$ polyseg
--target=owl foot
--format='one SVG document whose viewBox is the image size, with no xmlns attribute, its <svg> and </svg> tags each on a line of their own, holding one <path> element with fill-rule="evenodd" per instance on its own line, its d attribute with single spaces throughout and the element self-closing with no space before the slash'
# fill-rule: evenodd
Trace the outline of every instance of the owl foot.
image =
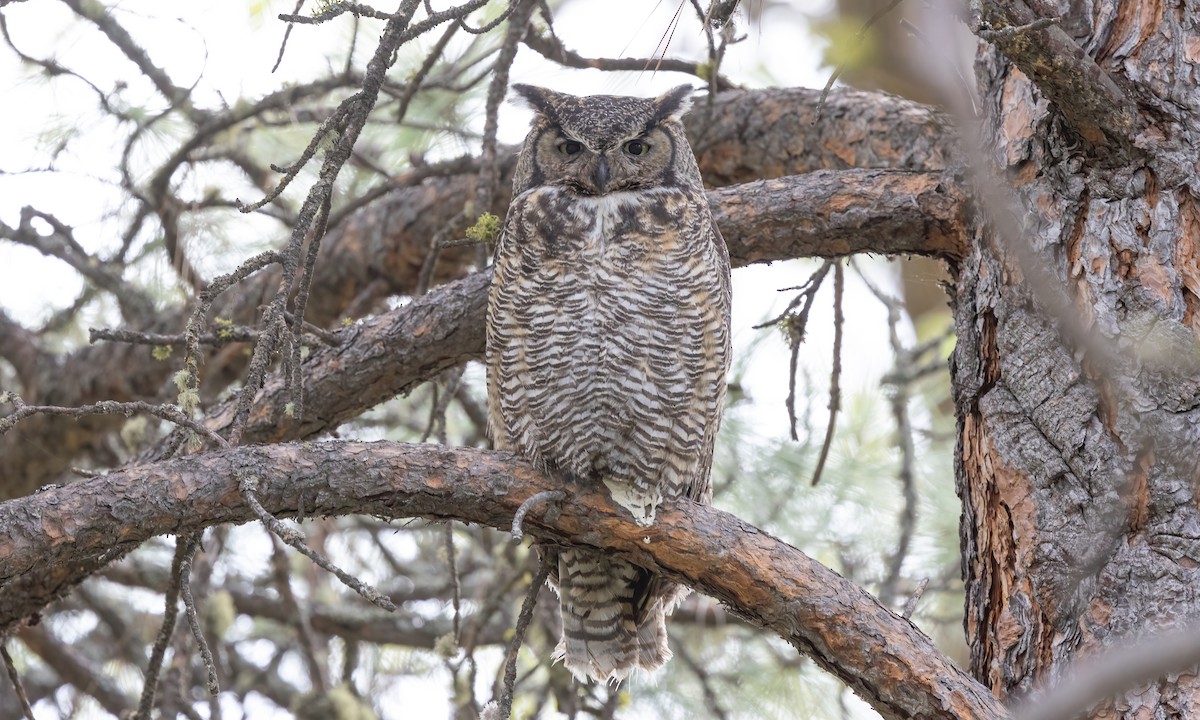
<svg viewBox="0 0 1200 720">
<path fill-rule="evenodd" d="M 531 509 L 540 503 L 545 502 L 556 502 L 561 500 L 565 497 L 565 493 L 559 489 L 554 491 L 543 491 L 535 494 L 522 503 L 515 514 L 511 528 L 511 533 L 514 540 L 519 542 L 523 537 L 522 525 L 527 514 Z"/>
<path fill-rule="evenodd" d="M 635 522 L 642 527 L 648 527 L 654 523 L 657 508 L 662 499 L 661 493 L 655 489 L 644 489 L 636 487 L 626 482 L 612 480 L 606 478 L 603 482 L 609 490 L 613 501 L 627 510 L 631 513 Z"/>
</svg>

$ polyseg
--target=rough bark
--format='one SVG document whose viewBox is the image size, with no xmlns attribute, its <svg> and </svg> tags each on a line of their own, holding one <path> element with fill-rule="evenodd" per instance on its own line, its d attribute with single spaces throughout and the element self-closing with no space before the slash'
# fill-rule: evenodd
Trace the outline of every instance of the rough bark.
<svg viewBox="0 0 1200 720">
<path fill-rule="evenodd" d="M 816 90 L 725 91 L 710 104 L 702 100 L 686 120 L 706 181 L 717 187 L 826 169 L 879 168 L 933 172 L 945 168 L 952 137 L 942 116 L 925 106 L 891 96 L 847 90 L 832 93 L 817 123 Z M 341 316 L 359 317 L 375 309 L 382 297 L 412 293 L 432 237 L 454 219 L 473 196 L 477 162 L 470 158 L 447 165 L 444 171 L 409 187 L 406 178 L 396 179 L 403 186 L 356 210 L 331 227 L 322 247 L 305 316 L 317 326 L 334 326 Z M 102 343 L 32 366 L 26 360 L 39 349 L 14 350 L 12 361 L 31 371 L 22 373 L 26 402 L 72 407 L 100 400 L 138 400 L 172 397 L 169 379 L 178 364 L 153 359 L 149 346 Z M 0 498 L 17 497 L 59 477 L 73 465 L 109 466 L 115 462 L 112 437 L 125 420 L 108 416 L 82 419 L 43 417 L 28 420 L 0 440 Z M 261 306 L 279 284 L 277 270 L 262 271 L 220 298 L 210 317 L 253 326 Z M 241 344 L 213 352 L 206 364 L 204 388 L 210 398 L 238 378 L 246 358 Z M 467 273 L 474 252 L 446 251 L 438 265 L 437 278 L 445 281 Z M 152 326 L 134 329 L 171 335 L 183 330 L 189 308 L 172 308 L 159 313 Z M 513 157 L 508 153 L 492 211 L 502 216 L 509 200 L 507 190 Z M 0 337 L 16 337 L 20 327 L 9 327 L 0 316 Z M 875 226 L 882 234 L 863 237 L 886 242 L 887 224 Z M 895 207 L 903 207 L 903 196 L 890 199 Z M 807 207 L 815 214 L 821 210 L 810 202 Z"/>
<path fill-rule="evenodd" d="M 958 343 L 951 368 L 959 418 L 958 489 L 963 501 L 962 538 L 972 673 L 1005 700 L 1057 683 L 1071 662 L 1103 653 L 1145 634 L 1200 622 L 1200 516 L 1195 495 L 1199 473 L 1195 450 L 1200 438 L 1200 314 L 1200 224 L 1195 157 L 1200 101 L 1196 70 L 1200 57 L 1200 6 L 1130 1 L 1091 6 L 1058 4 L 1053 25 L 997 36 L 997 48 L 982 49 L 977 68 L 984 110 L 984 161 L 1001 169 L 1015 212 L 991 202 L 991 223 L 958 267 L 955 304 Z M 1112 698 L 1090 709 L 1093 717 L 1192 717 L 1200 714 L 1200 678 L 1180 667 L 1180 673 L 1130 689 L 1112 688 Z M 983 3 L 989 29 L 1038 18 L 1022 3 Z M 1055 66 L 1039 65 L 1036 57 L 1049 45 L 1078 49 Z M 1139 115 L 1128 123 L 1124 113 L 1135 106 Z M 1097 98 L 1108 98 L 1104 112 L 1096 111 Z"/>
<path fill-rule="evenodd" d="M 562 487 L 562 481 L 544 475 L 509 454 L 440 446 L 385 443 L 330 442 L 300 445 L 281 444 L 202 453 L 170 461 L 134 467 L 68 487 L 50 490 L 0 505 L 0 612 L 0 630 L 7 630 L 81 581 L 102 559 L 133 548 L 156 535 L 189 533 L 220 523 L 243 523 L 255 517 L 238 492 L 239 479 L 250 475 L 259 481 L 257 496 L 264 507 L 278 516 L 364 514 L 385 518 L 450 518 L 507 529 L 520 505 L 535 493 Z M 569 485 L 570 502 L 534 508 L 525 519 L 525 530 L 543 540 L 604 549 L 665 574 L 717 599 L 753 623 L 772 630 L 841 679 L 887 718 L 1005 718 L 1006 711 L 986 690 L 940 654 L 915 626 L 879 605 L 870 594 L 785 543 L 713 507 L 686 503 L 660 509 L 653 527 L 638 526 L 600 489 Z"/>
</svg>

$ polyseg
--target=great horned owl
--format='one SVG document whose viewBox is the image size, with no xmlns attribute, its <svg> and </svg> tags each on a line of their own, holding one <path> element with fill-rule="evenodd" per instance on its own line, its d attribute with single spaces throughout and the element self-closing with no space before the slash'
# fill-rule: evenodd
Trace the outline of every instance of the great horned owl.
<svg viewBox="0 0 1200 720">
<path fill-rule="evenodd" d="M 529 86 L 513 86 L 537 113 L 516 165 L 512 200 L 496 252 L 486 322 L 490 428 L 495 444 L 582 483 L 602 483 L 639 523 L 649 526 L 663 497 L 686 497 L 705 504 L 711 500 L 710 466 L 723 405 L 730 354 L 730 281 L 727 248 L 710 214 L 697 164 L 679 119 L 689 106 L 691 89 L 684 85 L 654 99 L 616 96 L 577 97 Z M 636 668 L 655 669 L 669 659 L 664 617 L 688 591 L 643 569 L 593 549 L 543 549 L 552 563 L 551 582 L 561 600 L 563 635 L 554 655 L 578 678 L 620 682 Z"/>
</svg>

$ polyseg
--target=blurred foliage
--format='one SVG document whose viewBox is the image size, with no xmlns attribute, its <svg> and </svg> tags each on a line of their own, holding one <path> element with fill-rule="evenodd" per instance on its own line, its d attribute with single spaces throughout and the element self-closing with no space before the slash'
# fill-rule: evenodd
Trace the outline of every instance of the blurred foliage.
<svg viewBox="0 0 1200 720">
<path fill-rule="evenodd" d="M 848 70 L 860 69 L 871 65 L 878 61 L 879 38 L 871 28 L 863 29 L 864 19 L 858 17 L 837 15 L 814 23 L 812 28 L 815 36 L 825 40 L 823 58 L 824 64 L 831 68 L 843 67 Z"/>
</svg>

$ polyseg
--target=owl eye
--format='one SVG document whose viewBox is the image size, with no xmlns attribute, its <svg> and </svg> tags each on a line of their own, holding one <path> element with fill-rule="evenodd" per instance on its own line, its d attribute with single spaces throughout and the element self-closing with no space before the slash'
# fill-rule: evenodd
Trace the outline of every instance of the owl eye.
<svg viewBox="0 0 1200 720">
<path fill-rule="evenodd" d="M 571 156 L 579 153 L 582 149 L 582 144 L 579 142 L 571 140 L 565 140 L 558 144 L 558 150 L 565 155 Z"/>
<path fill-rule="evenodd" d="M 649 144 L 639 139 L 633 139 L 624 144 L 624 150 L 629 154 L 635 156 L 640 156 L 646 154 L 650 148 Z"/>
</svg>

